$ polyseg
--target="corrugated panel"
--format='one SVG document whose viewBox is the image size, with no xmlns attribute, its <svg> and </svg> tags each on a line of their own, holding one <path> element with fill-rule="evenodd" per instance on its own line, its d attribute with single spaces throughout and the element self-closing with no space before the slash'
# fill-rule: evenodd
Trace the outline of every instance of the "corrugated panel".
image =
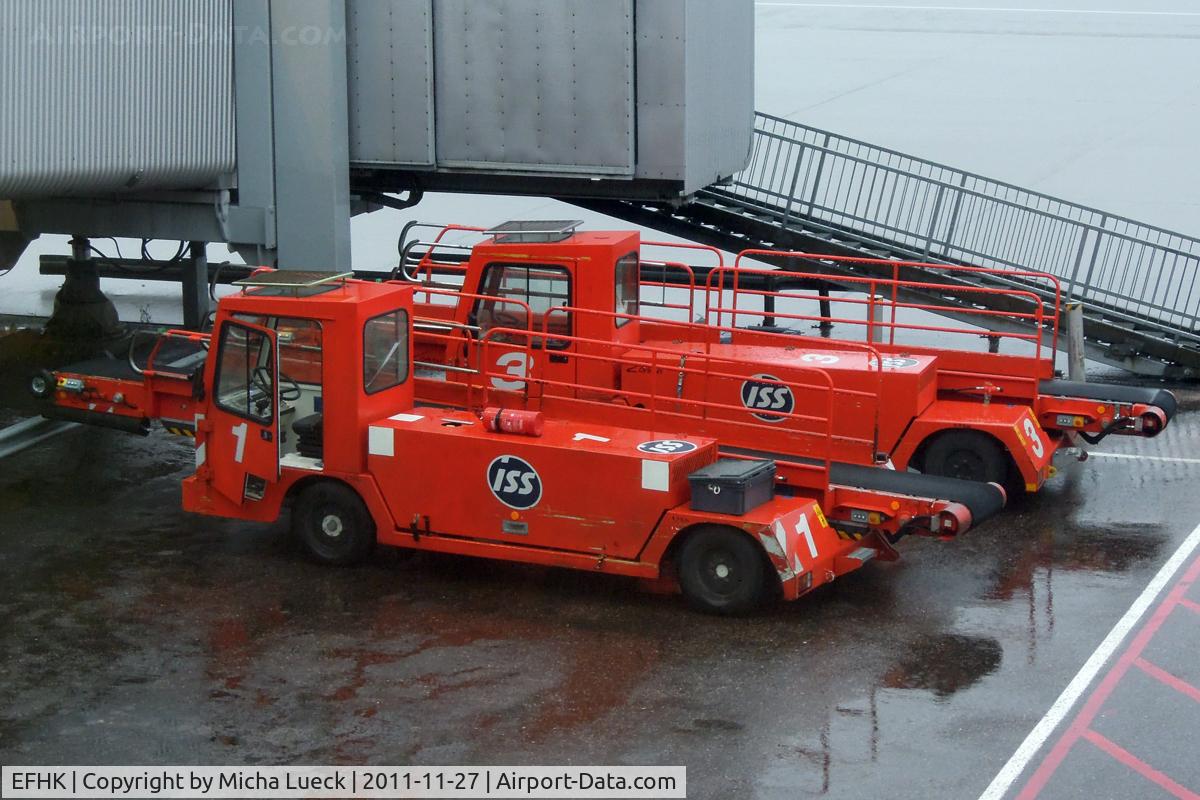
<svg viewBox="0 0 1200 800">
<path fill-rule="evenodd" d="M 585 174 L 633 174 L 634 155 L 633 0 L 434 0 L 434 38 L 437 128 L 436 145 L 438 166 L 494 169 L 535 170 Z"/>
<path fill-rule="evenodd" d="M 687 64 L 685 58 L 686 9 L 685 0 L 637 0 L 637 127 L 638 145 L 637 178 L 683 181 L 685 168 Z"/>
<path fill-rule="evenodd" d="M 0 198 L 160 188 L 186 189 L 206 186 L 235 170 L 234 137 L 231 0 L 3 0 L 0 9 Z"/>
<path fill-rule="evenodd" d="M 434 158 L 433 64 L 432 0 L 362 0 L 347 3 L 350 159 L 358 163 L 432 166 Z"/>
<path fill-rule="evenodd" d="M 638 178 L 683 181 L 686 194 L 740 171 L 749 159 L 753 120 L 754 6 L 751 0 L 637 0 L 638 113 Z"/>
<path fill-rule="evenodd" d="M 739 172 L 748 162 L 754 125 L 754 4 L 749 0 L 687 0 L 686 41 L 687 94 L 686 113 L 685 192 L 691 192 Z"/>
</svg>

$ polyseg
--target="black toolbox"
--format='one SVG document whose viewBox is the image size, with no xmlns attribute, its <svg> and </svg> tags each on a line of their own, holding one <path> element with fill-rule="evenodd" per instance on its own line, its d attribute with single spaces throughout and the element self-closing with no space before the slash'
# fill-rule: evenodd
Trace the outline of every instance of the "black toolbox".
<svg viewBox="0 0 1200 800">
<path fill-rule="evenodd" d="M 741 515 L 774 498 L 776 462 L 768 460 L 748 460 L 723 458 L 690 474 L 691 494 L 691 506 L 693 510 L 735 515 Z"/>
</svg>

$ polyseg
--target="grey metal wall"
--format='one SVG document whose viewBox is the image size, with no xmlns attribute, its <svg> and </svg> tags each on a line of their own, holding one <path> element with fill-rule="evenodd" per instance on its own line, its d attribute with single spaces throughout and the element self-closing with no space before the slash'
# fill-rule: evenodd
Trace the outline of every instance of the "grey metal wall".
<svg viewBox="0 0 1200 800">
<path fill-rule="evenodd" d="M 687 194 L 742 170 L 749 158 L 754 118 L 754 8 L 749 0 L 637 0 L 638 118 L 638 178 L 682 181 Z"/>
<path fill-rule="evenodd" d="M 351 1 L 347 5 L 347 50 L 350 153 L 353 160 L 361 163 L 430 166 L 434 163 L 434 121 L 433 0 L 375 0 L 368 3 Z"/>
<path fill-rule="evenodd" d="M 351 162 L 361 166 L 453 172 L 544 174 L 589 178 L 598 176 L 672 182 L 688 193 L 739 171 L 748 160 L 753 122 L 753 3 L 749 0 L 348 0 Z"/>
<path fill-rule="evenodd" d="M 566 0 L 514 2 L 510 0 L 436 0 L 434 36 L 437 116 L 437 161 L 449 168 L 492 168 L 519 164 L 525 170 L 633 174 L 634 79 L 633 0 Z"/>
<path fill-rule="evenodd" d="M 90 192 L 203 187 L 227 179 L 235 168 L 234 143 L 231 0 L 3 0 L 0 11 L 0 197 L 14 198 Z"/>
</svg>

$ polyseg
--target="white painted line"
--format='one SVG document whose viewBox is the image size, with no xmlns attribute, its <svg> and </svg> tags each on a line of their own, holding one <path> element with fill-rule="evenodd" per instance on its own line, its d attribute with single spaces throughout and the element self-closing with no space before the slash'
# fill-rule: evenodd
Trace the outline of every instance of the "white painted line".
<svg viewBox="0 0 1200 800">
<path fill-rule="evenodd" d="M 989 13 L 1018 13 L 1041 14 L 1131 16 L 1200 17 L 1200 12 L 1160 10 L 1115 10 L 1093 9 L 1041 8 L 1009 7 L 968 7 L 921 5 L 855 4 L 799 2 L 768 2 L 764 0 L 756 0 L 756 6 L 826 9 L 877 10 L 966 12 Z"/>
<path fill-rule="evenodd" d="M 1088 452 L 1088 458 L 1105 458 L 1135 460 L 1142 460 L 1175 463 L 1200 464 L 1200 459 L 1190 458 L 1139 455 L 1133 454 L 1113 453 L 1105 452 Z"/>
<path fill-rule="evenodd" d="M 1065 718 L 1141 618 L 1155 601 L 1176 573 L 1200 545 L 1200 525 L 1198 525 L 1162 567 L 1101 643 L 1017 749 L 980 796 L 979 800 L 1001 800 L 1058 726 Z"/>
</svg>

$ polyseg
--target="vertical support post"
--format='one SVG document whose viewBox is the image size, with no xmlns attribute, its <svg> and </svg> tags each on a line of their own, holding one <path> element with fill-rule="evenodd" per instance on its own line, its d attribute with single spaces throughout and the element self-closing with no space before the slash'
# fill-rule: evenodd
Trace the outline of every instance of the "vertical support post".
<svg viewBox="0 0 1200 800">
<path fill-rule="evenodd" d="M 818 326 L 821 336 L 825 338 L 829 338 L 833 325 L 832 321 L 831 304 L 829 298 L 829 289 L 825 286 L 818 288 L 819 304 L 819 315 L 821 319 Z"/>
<path fill-rule="evenodd" d="M 348 108 L 347 91 L 347 33 L 345 0 L 270 0 L 272 98 L 274 121 L 275 190 L 278 267 L 286 269 L 351 270 L 350 232 Z"/>
<path fill-rule="evenodd" d="M 877 294 L 874 282 L 870 284 L 870 299 L 868 305 L 868 343 L 883 343 L 884 308 L 881 302 L 883 298 Z"/>
<path fill-rule="evenodd" d="M 1083 305 L 1078 302 L 1067 303 L 1065 310 L 1067 318 L 1067 339 L 1068 373 L 1069 380 L 1086 382 L 1084 325 Z"/>
<path fill-rule="evenodd" d="M 819 157 L 815 175 L 807 202 L 808 208 L 808 212 L 811 216 L 815 206 L 815 201 L 819 187 L 830 139 L 830 134 L 826 133 Z"/>
<path fill-rule="evenodd" d="M 189 258 L 182 263 L 182 285 L 183 326 L 190 330 L 199 330 L 203 328 L 210 310 L 210 299 L 208 291 L 208 267 L 206 255 L 206 246 L 204 242 L 192 241 L 189 245 Z"/>
<path fill-rule="evenodd" d="M 945 190 L 945 185 L 940 185 L 935 196 L 935 203 L 930 218 L 927 234 L 925 247 L 923 253 L 923 260 L 928 260 L 932 247 L 933 240 L 941 212 Z"/>
<path fill-rule="evenodd" d="M 771 327 L 775 325 L 776 298 L 774 294 L 776 290 L 774 281 L 768 280 L 767 285 L 767 293 L 763 297 L 763 325 L 767 327 Z"/>
</svg>

